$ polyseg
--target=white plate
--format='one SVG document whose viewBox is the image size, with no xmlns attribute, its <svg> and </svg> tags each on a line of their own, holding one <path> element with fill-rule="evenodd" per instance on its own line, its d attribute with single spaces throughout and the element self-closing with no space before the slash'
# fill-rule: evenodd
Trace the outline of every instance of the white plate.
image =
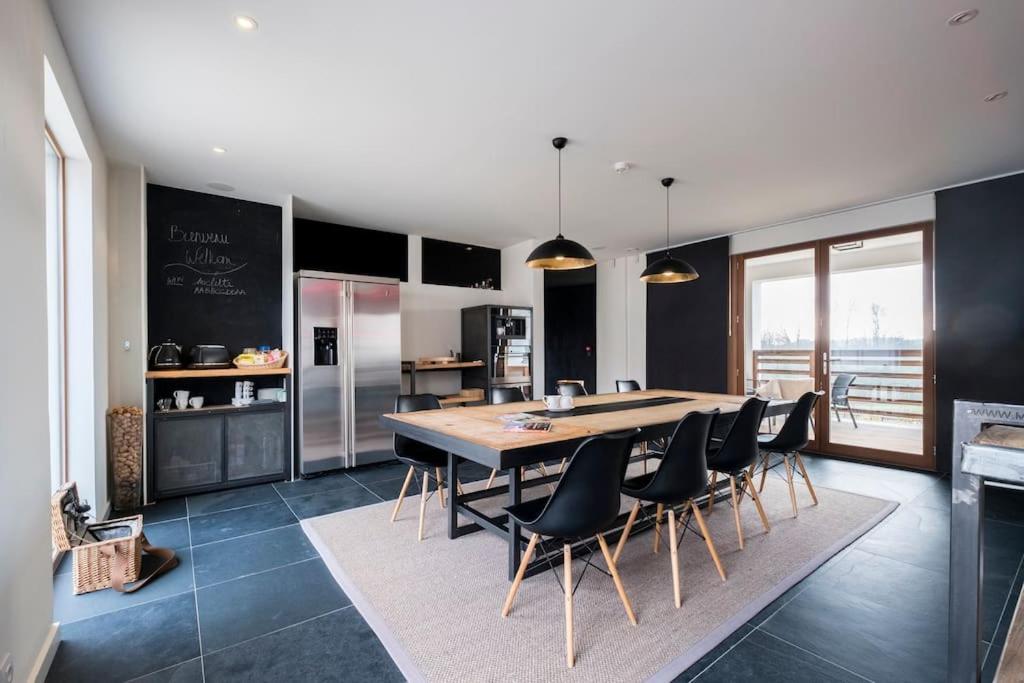
<svg viewBox="0 0 1024 683">
<path fill-rule="evenodd" d="M 558 407 L 560 408 L 544 408 L 548 412 L 567 412 L 572 410 L 576 407 L 574 406 L 566 408 Z"/>
</svg>

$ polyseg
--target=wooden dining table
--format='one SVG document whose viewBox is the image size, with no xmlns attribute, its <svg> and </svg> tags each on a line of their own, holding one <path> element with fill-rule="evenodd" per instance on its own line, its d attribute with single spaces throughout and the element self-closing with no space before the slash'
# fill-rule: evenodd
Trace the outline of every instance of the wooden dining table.
<svg viewBox="0 0 1024 683">
<path fill-rule="evenodd" d="M 564 412 L 547 411 L 542 400 L 504 404 L 385 414 L 380 419 L 382 426 L 398 434 L 448 452 L 447 485 L 448 536 L 452 539 L 485 529 L 505 539 L 508 545 L 508 576 L 513 579 L 519 566 L 524 539 L 519 525 L 506 514 L 489 515 L 472 504 L 485 499 L 504 496 L 509 506 L 521 503 L 523 489 L 548 484 L 558 479 L 558 473 L 522 480 L 523 468 L 571 456 L 578 445 L 591 436 L 633 429 L 638 430 L 637 442 L 648 441 L 668 437 L 682 417 L 693 411 L 720 410 L 716 431 L 722 434 L 748 396 L 659 389 L 641 391 L 590 395 L 574 398 L 574 409 Z M 459 466 L 464 460 L 507 473 L 506 484 L 470 491 L 458 491 Z M 507 431 L 500 416 L 511 413 L 528 413 L 551 418 L 551 428 L 547 431 Z M 769 404 L 766 416 L 788 414 L 795 402 L 777 399 Z M 526 575 L 545 569 L 553 560 L 538 552 L 539 557 L 531 563 Z M 460 525 L 459 514 L 472 521 Z"/>
</svg>

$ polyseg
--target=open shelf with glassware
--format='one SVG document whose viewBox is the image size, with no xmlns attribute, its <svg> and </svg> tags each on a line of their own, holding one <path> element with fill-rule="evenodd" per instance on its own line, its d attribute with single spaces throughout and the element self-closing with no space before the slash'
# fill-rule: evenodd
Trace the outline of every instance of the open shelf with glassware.
<svg viewBox="0 0 1024 683">
<path fill-rule="evenodd" d="M 224 368 L 199 370 L 183 369 L 150 371 L 146 373 L 146 502 L 181 495 L 219 490 L 260 483 L 287 480 L 292 474 L 291 409 L 291 370 L 287 368 Z M 246 390 L 253 395 L 244 405 L 233 405 L 232 401 L 242 389 L 235 382 L 251 382 Z M 261 389 L 274 396 L 275 400 L 255 399 Z M 193 408 L 187 401 L 200 397 L 203 404 Z"/>
</svg>

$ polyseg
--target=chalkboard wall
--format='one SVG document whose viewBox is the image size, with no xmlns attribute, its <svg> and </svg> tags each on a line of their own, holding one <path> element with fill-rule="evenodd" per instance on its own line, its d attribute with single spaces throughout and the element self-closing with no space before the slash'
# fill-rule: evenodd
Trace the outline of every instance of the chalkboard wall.
<svg viewBox="0 0 1024 683">
<path fill-rule="evenodd" d="M 1024 173 L 936 192 L 935 251 L 937 450 L 939 471 L 949 472 L 952 435 L 953 399 L 961 399 L 1024 404 L 1024 310 L 1021 303 L 1024 290 L 1024 268 L 1020 265 L 1024 250 Z"/>
<path fill-rule="evenodd" d="M 282 212 L 280 207 L 149 184 L 147 188 L 148 252 L 148 334 L 151 345 L 171 338 L 186 349 L 195 344 L 224 344 L 234 356 L 244 347 L 265 344 L 278 348 L 282 342 Z"/>
<path fill-rule="evenodd" d="M 647 289 L 647 388 L 667 388 L 722 393 L 727 391 L 729 275 L 729 238 L 720 238 L 673 248 L 671 254 L 690 263 L 701 276 L 695 281 L 670 284 L 648 284 Z M 648 265 L 664 255 L 663 251 L 648 253 Z"/>
</svg>

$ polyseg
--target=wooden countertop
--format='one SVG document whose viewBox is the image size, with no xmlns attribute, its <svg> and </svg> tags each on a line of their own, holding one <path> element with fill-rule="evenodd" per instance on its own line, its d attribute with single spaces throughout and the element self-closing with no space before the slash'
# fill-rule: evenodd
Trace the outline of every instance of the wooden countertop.
<svg viewBox="0 0 1024 683">
<path fill-rule="evenodd" d="M 282 376 L 291 374 L 291 368 L 225 368 L 221 369 L 204 369 L 156 370 L 146 371 L 145 379 L 175 379 L 198 378 L 239 377 L 266 376 Z"/>
<path fill-rule="evenodd" d="M 403 372 L 408 372 L 411 367 L 415 366 L 416 372 L 452 370 L 476 367 L 482 367 L 485 361 L 479 360 L 474 361 L 465 361 L 445 363 L 422 363 L 418 361 L 402 361 L 402 366 Z"/>
</svg>

